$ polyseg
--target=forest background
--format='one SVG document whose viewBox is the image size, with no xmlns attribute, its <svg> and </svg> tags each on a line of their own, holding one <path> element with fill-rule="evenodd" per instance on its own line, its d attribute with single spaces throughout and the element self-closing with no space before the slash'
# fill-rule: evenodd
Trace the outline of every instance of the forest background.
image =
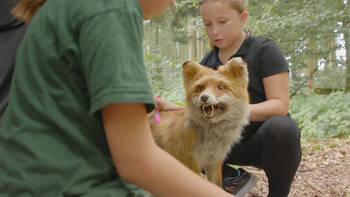
<svg viewBox="0 0 350 197">
<path fill-rule="evenodd" d="M 350 139 L 350 4 L 348 0 L 247 0 L 247 9 L 250 15 L 246 27 L 252 35 L 270 38 L 276 42 L 283 52 L 289 64 L 290 70 L 290 112 L 301 128 L 302 136 L 314 139 L 328 139 L 333 138 Z M 144 47 L 146 64 L 154 93 L 162 96 L 166 100 L 181 104 L 184 102 L 184 89 L 182 83 L 181 67 L 183 62 L 190 60 L 200 61 L 210 49 L 207 37 L 198 10 L 197 0 L 176 0 L 173 6 L 163 14 L 153 19 L 144 22 L 145 34 Z"/>
</svg>

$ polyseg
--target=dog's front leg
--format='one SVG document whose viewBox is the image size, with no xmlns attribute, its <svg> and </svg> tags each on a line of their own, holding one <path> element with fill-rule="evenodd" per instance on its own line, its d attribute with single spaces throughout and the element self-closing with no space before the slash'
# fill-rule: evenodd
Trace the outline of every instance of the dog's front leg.
<svg viewBox="0 0 350 197">
<path fill-rule="evenodd" d="M 209 181 L 215 184 L 220 187 L 222 186 L 222 163 L 220 162 L 219 164 L 206 167 L 205 170 L 208 181 Z"/>
<path fill-rule="evenodd" d="M 216 167 L 215 171 L 216 185 L 219 185 L 217 186 L 222 187 L 222 168 L 223 162 L 220 162 Z"/>
<path fill-rule="evenodd" d="M 207 167 L 206 166 L 205 170 L 208 181 L 209 181 L 219 186 L 222 186 L 217 184 L 220 184 L 217 181 L 217 165 L 212 165 Z"/>
</svg>

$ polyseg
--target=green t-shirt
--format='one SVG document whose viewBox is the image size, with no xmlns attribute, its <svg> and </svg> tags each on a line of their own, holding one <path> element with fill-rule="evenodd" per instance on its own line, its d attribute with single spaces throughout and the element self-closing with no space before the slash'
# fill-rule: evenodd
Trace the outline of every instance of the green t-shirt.
<svg viewBox="0 0 350 197">
<path fill-rule="evenodd" d="M 4 117 L 2 127 L 0 131 L 0 197 L 13 197 L 32 196 L 36 197 L 67 196 L 95 196 L 102 197 L 130 195 L 135 187 L 125 182 L 117 175 L 109 151 L 99 110 L 107 104 L 120 102 L 145 103 L 148 111 L 154 108 L 153 97 L 145 69 L 142 49 L 143 29 L 142 10 L 137 0 L 48 0 L 34 17 L 22 42 L 18 51 L 13 82 L 10 93 L 10 102 Z"/>
</svg>

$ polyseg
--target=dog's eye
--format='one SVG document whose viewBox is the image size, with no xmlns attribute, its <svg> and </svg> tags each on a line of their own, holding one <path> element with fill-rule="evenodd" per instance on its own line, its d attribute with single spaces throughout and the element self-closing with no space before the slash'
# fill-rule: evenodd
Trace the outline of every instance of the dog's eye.
<svg viewBox="0 0 350 197">
<path fill-rule="evenodd" d="M 220 90 L 224 90 L 225 88 L 226 87 L 222 84 L 220 84 L 216 87 Z"/>
<path fill-rule="evenodd" d="M 204 90 L 204 86 L 202 85 L 198 85 L 197 87 L 197 91 L 201 92 L 202 91 Z"/>
</svg>

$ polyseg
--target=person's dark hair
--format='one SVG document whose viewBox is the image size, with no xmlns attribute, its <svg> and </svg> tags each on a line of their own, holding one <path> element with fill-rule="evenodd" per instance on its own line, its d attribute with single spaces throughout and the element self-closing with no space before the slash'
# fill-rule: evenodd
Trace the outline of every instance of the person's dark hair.
<svg viewBox="0 0 350 197">
<path fill-rule="evenodd" d="M 25 21 L 27 23 L 29 23 L 30 22 L 32 18 L 38 10 L 45 2 L 47 0 L 20 0 L 14 7 L 11 12 L 15 18 Z"/>
</svg>

